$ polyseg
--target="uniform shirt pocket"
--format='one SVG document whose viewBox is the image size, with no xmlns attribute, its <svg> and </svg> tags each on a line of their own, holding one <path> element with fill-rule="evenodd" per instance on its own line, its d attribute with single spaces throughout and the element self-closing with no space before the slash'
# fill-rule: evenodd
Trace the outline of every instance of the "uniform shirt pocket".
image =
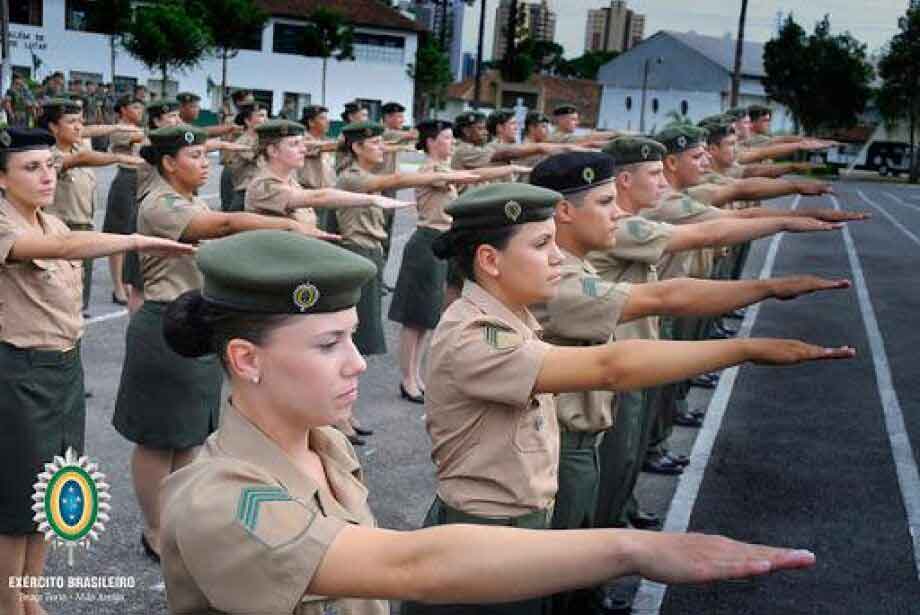
<svg viewBox="0 0 920 615">
<path fill-rule="evenodd" d="M 533 395 L 525 406 L 517 410 L 513 436 L 513 444 L 518 451 L 525 453 L 546 451 L 550 449 L 550 440 L 553 436 L 548 423 L 553 418 L 549 415 L 551 395 Z"/>
</svg>

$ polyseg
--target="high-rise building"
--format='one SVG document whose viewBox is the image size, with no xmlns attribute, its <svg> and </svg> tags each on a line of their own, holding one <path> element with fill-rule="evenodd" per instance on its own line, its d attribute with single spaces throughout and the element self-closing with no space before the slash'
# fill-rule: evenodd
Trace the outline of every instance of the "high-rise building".
<svg viewBox="0 0 920 615">
<path fill-rule="evenodd" d="M 556 13 L 550 10 L 546 0 L 538 2 L 517 1 L 517 14 L 516 43 L 528 37 L 537 40 L 553 41 L 555 37 L 556 19 Z M 512 0 L 501 0 L 496 10 L 495 27 L 493 41 L 492 57 L 493 61 L 500 61 L 504 58 L 508 42 L 507 36 Z"/>
<path fill-rule="evenodd" d="M 585 46 L 585 51 L 614 51 L 621 52 L 631 48 L 644 38 L 645 15 L 639 14 L 629 9 L 625 0 L 613 0 L 609 7 L 589 10 L 586 23 Z"/>
<path fill-rule="evenodd" d="M 451 72 L 456 80 L 462 79 L 463 70 L 463 31 L 464 13 L 466 5 L 463 0 L 414 0 L 405 4 L 406 10 L 415 15 L 416 21 L 420 23 L 432 33 L 436 40 L 444 40 L 450 59 Z"/>
</svg>

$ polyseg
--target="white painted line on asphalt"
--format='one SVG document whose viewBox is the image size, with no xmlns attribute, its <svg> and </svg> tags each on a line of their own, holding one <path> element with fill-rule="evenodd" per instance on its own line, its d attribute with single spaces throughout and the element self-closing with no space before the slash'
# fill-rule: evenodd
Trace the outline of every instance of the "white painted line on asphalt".
<svg viewBox="0 0 920 615">
<path fill-rule="evenodd" d="M 895 464 L 898 481 L 904 501 L 918 579 L 920 579 L 920 476 L 891 372 L 883 338 L 877 321 L 860 260 L 848 228 L 844 227 L 842 233 L 853 275 L 853 280 L 872 355 L 878 389 L 884 412 L 886 427 Z M 837 199 L 831 196 L 835 209 L 840 209 Z"/>
<path fill-rule="evenodd" d="M 671 502 L 662 532 L 686 532 L 690 519 L 718 433 L 730 399 L 739 369 L 736 365 L 723 371 L 716 389 L 707 409 L 703 426 L 699 431 L 691 452 L 691 464 L 685 468 Z M 635 596 L 632 609 L 633 615 L 658 615 L 667 589 L 666 584 L 643 580 Z M 772 239 L 759 275 L 760 280 L 771 276 L 783 233 L 777 234 Z M 761 304 L 757 303 L 748 307 L 737 337 L 748 337 L 757 319 Z M 797 195 L 790 209 L 796 209 L 801 201 Z"/>
<path fill-rule="evenodd" d="M 85 320 L 85 325 L 89 325 L 107 321 L 121 318 L 128 315 L 128 310 L 124 309 L 105 314 L 90 318 Z"/>
<path fill-rule="evenodd" d="M 916 244 L 920 247 L 920 238 L 909 229 L 892 216 L 891 214 L 871 200 L 860 190 L 856 191 L 864 201 L 884 216 L 896 227 L 906 235 Z"/>
<path fill-rule="evenodd" d="M 887 197 L 896 203 L 912 209 L 920 211 L 920 205 L 915 204 L 913 203 L 909 203 L 898 198 L 890 193 L 882 193 Z"/>
</svg>

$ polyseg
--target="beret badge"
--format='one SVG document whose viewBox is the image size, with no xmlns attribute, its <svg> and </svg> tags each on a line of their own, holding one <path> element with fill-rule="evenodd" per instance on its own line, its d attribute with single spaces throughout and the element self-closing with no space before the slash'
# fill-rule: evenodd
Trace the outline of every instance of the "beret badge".
<svg viewBox="0 0 920 615">
<path fill-rule="evenodd" d="M 586 184 L 592 184 L 596 177 L 595 170 L 591 167 L 585 167 L 582 173 L 582 178 Z"/>
<path fill-rule="evenodd" d="M 6 130 L 2 130 L 0 133 L 0 143 L 5 147 L 9 147 L 12 142 L 12 138 Z"/>
<path fill-rule="evenodd" d="M 186 131 L 183 137 L 186 143 L 190 144 L 194 143 L 195 139 L 195 135 L 190 131 Z"/>
<path fill-rule="evenodd" d="M 520 216 L 522 212 L 522 208 L 520 204 L 515 201 L 511 200 L 505 203 L 504 212 L 507 218 L 513 222 L 516 222 Z"/>
<path fill-rule="evenodd" d="M 687 147 L 687 138 L 682 135 L 677 138 L 676 143 L 679 148 L 683 149 Z"/>
<path fill-rule="evenodd" d="M 640 151 L 641 157 L 646 161 L 651 155 L 651 147 L 647 144 L 641 145 Z"/>
<path fill-rule="evenodd" d="M 321 296 L 319 290 L 313 283 L 304 283 L 297 286 L 293 292 L 293 303 L 301 312 L 305 312 L 316 304 Z"/>
</svg>

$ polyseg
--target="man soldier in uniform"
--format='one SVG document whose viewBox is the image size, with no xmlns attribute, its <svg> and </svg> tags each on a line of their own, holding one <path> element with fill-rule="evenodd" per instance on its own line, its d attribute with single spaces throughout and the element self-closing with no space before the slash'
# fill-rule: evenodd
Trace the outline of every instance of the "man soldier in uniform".
<svg viewBox="0 0 920 615">
<path fill-rule="evenodd" d="M 381 106 L 382 122 L 384 127 L 383 140 L 388 147 L 384 155 L 384 161 L 381 167 L 380 174 L 392 174 L 398 172 L 398 156 L 400 151 L 405 151 L 405 145 L 414 143 L 418 137 L 417 130 L 404 130 L 405 118 L 405 107 L 397 102 L 388 102 Z M 384 242 L 384 259 L 388 261 L 392 240 L 392 231 L 395 218 L 395 210 L 390 209 L 384 211 L 387 238 Z M 397 195 L 395 190 L 388 190 L 383 192 L 384 196 L 395 199 Z M 392 292 L 392 287 L 384 282 L 383 287 L 386 292 Z"/>
<path fill-rule="evenodd" d="M 200 105 L 201 97 L 191 92 L 181 92 L 176 95 L 176 99 L 179 103 L 179 115 L 182 122 L 191 125 L 196 124 L 200 114 Z M 202 127 L 207 133 L 209 138 L 239 135 L 242 131 L 242 127 L 232 124 L 220 124 L 212 126 Z"/>
<path fill-rule="evenodd" d="M 518 125 L 514 113 L 506 111 L 495 111 L 488 116 L 487 121 L 487 127 L 490 137 L 490 141 L 499 144 L 507 144 L 512 145 L 517 143 L 518 131 Z"/>
<path fill-rule="evenodd" d="M 318 189 L 334 187 L 336 183 L 336 176 L 334 164 L 334 155 L 337 145 L 336 141 L 327 139 L 327 135 L 330 124 L 327 107 L 318 105 L 310 105 L 303 109 L 301 123 L 307 128 L 304 137 L 306 148 L 304 165 L 297 174 L 297 180 L 306 189 Z M 330 218 L 335 219 L 334 210 L 330 208 L 320 208 L 316 211 L 318 227 L 322 229 L 328 228 Z"/>
<path fill-rule="evenodd" d="M 576 106 L 569 104 L 565 104 L 556 107 L 552 112 L 556 123 L 556 129 L 549 137 L 549 142 L 562 143 L 571 143 L 589 146 L 601 146 L 620 135 L 617 131 L 594 131 L 583 134 L 576 134 L 580 121 L 580 116 Z"/>
</svg>

